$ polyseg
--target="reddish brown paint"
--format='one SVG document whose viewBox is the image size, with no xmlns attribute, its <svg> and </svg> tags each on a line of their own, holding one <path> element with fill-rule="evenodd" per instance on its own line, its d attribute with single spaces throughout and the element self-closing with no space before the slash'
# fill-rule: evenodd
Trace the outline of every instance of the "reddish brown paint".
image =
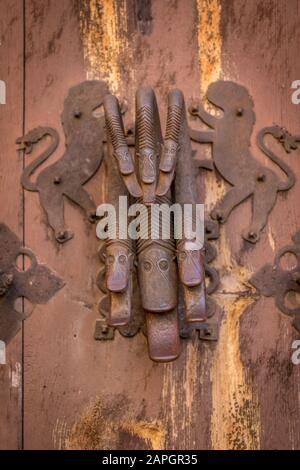
<svg viewBox="0 0 300 470">
<path fill-rule="evenodd" d="M 223 71 L 226 78 L 232 77 L 247 87 L 254 99 L 257 120 L 253 137 L 263 127 L 276 123 L 284 126 L 292 133 L 299 133 L 300 108 L 291 103 L 291 82 L 300 76 L 300 62 L 297 56 L 300 43 L 299 17 L 300 1 L 268 0 L 263 2 L 223 1 L 222 3 Z M 240 345 L 242 360 L 245 365 L 249 382 L 257 393 L 257 398 L 260 409 L 261 435 L 261 448 L 266 449 L 275 448 L 279 449 L 300 448 L 299 420 L 299 399 L 297 398 L 300 369 L 291 364 L 292 342 L 298 336 L 290 325 L 290 319 L 279 313 L 274 305 L 274 300 L 262 298 L 259 302 L 249 307 L 241 319 Z M 299 196 L 300 161 L 298 152 L 287 157 L 277 144 L 272 146 L 293 169 L 298 179 L 295 186 L 287 196 L 280 195 L 269 220 L 269 225 L 263 232 L 261 239 L 255 248 L 246 248 L 238 235 L 249 219 L 249 204 L 243 209 L 237 209 L 229 219 L 226 230 L 233 254 L 242 266 L 250 266 L 253 272 L 273 259 L 272 242 L 276 251 L 290 242 L 291 235 L 299 228 L 300 213 Z M 262 155 L 255 146 L 253 139 L 253 147 L 257 156 L 263 161 Z"/>
<path fill-rule="evenodd" d="M 84 446 L 80 433 L 86 420 L 87 406 L 104 402 L 106 423 L 112 422 L 111 448 L 140 448 L 153 446 L 173 449 L 209 448 L 217 443 L 211 437 L 213 415 L 211 372 L 214 366 L 216 345 L 195 341 L 194 346 L 185 345 L 182 355 L 176 363 L 166 365 L 154 364 L 146 357 L 146 340 L 141 334 L 130 341 L 119 336 L 112 342 L 94 342 L 93 337 L 99 294 L 95 281 L 99 266 L 96 255 L 98 244 L 93 229 L 84 222 L 77 208 L 67 205 L 66 218 L 77 236 L 62 248 L 54 244 L 36 194 L 25 194 L 25 241 L 43 261 L 54 267 L 68 284 L 45 306 L 38 306 L 24 327 L 24 447 L 48 449 L 75 445 Z M 291 104 L 289 84 L 300 76 L 298 18 L 299 0 L 221 0 L 222 75 L 246 85 L 254 98 L 257 117 L 256 130 L 275 122 L 285 126 L 293 133 L 298 132 L 299 108 Z M 257 395 L 261 448 L 300 448 L 299 418 L 300 414 L 297 387 L 300 372 L 290 361 L 292 339 L 297 338 L 287 319 L 275 309 L 272 299 L 262 299 L 241 315 L 239 344 L 246 380 Z M 151 31 L 145 35 L 137 27 L 132 0 L 127 0 L 128 29 L 124 36 L 132 54 L 121 54 L 121 72 L 120 95 L 126 96 L 131 110 L 137 85 L 154 86 L 163 114 L 169 87 L 181 86 L 188 104 L 191 98 L 199 96 L 200 84 L 197 43 L 197 13 L 195 0 L 153 1 L 151 11 Z M 45 1 L 27 0 L 26 5 L 25 130 L 40 125 L 54 126 L 62 133 L 59 117 L 68 89 L 86 78 L 79 24 L 80 2 L 73 0 Z M 1 201 L 9 197 L 10 204 L 0 205 L 1 219 L 22 236 L 22 193 L 16 189 L 22 167 L 14 146 L 15 138 L 22 134 L 22 50 L 23 46 L 22 29 L 23 14 L 20 1 L 7 0 L 0 5 L 3 42 L 1 49 L 1 80 L 11 78 L 5 117 L 0 114 L 1 124 L 6 130 L 1 142 L 1 159 L 6 172 L 1 173 Z M 232 214 L 225 228 L 227 242 L 240 270 L 246 265 L 253 272 L 273 257 L 273 244 L 278 248 L 287 244 L 299 221 L 299 189 L 297 185 L 286 198 L 280 196 L 258 245 L 249 249 L 243 245 L 240 234 L 249 219 L 250 207 L 247 203 Z M 19 437 L 22 424 L 20 387 L 12 388 L 8 369 L 0 365 L 0 423 L 0 448 L 16 448 L 22 444 Z M 237 438 L 242 428 L 249 425 L 248 404 L 244 402 L 226 439 L 229 447 L 244 448 L 248 443 Z M 22 363 L 21 335 L 9 346 L 8 361 L 14 371 L 16 362 Z M 97 203 L 101 202 L 103 191 L 103 176 L 100 171 L 87 186 Z M 118 410 L 121 396 L 126 398 L 130 410 L 126 432 Z M 300 179 L 300 160 L 295 154 L 288 158 L 290 163 Z M 221 278 L 232 269 L 228 264 L 221 273 Z M 63 139 L 55 157 L 62 155 Z M 97 435 L 96 447 L 105 441 Z M 221 372 L 226 379 L 226 367 L 221 364 Z M 74 445 L 74 428 L 79 438 Z M 222 407 L 222 396 L 215 406 Z M 96 442 L 88 440 L 88 446 L 93 447 Z"/>
<path fill-rule="evenodd" d="M 0 106 L 1 149 L 0 154 L 1 181 L 0 212 L 0 220 L 5 222 L 22 240 L 23 232 L 23 202 L 22 191 L 18 184 L 22 169 L 22 157 L 15 152 L 14 139 L 23 132 L 23 13 L 22 2 L 12 0 L 8 9 L 4 1 L 0 3 L 0 37 L 1 41 L 0 56 L 0 77 L 6 84 L 6 104 Z M 7 347 L 5 365 L 0 365 L 0 448 L 15 449 L 22 447 L 22 332 L 20 332 Z"/>
</svg>

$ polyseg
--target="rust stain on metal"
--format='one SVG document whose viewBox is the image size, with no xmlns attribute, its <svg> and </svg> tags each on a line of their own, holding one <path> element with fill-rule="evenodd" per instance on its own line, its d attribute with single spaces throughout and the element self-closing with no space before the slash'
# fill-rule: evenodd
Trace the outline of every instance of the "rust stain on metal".
<svg viewBox="0 0 300 470">
<path fill-rule="evenodd" d="M 240 317 L 253 300 L 252 296 L 240 298 L 225 300 L 226 314 L 223 322 L 211 372 L 213 408 L 211 420 L 211 439 L 213 449 L 259 449 L 260 443 L 260 424 L 259 407 L 257 399 L 248 383 L 240 353 L 239 332 Z"/>
<path fill-rule="evenodd" d="M 81 0 L 80 5 L 80 26 L 86 63 L 88 79 L 103 79 L 108 82 L 111 91 L 115 92 L 119 91 L 121 73 L 120 69 L 122 57 L 130 55 L 131 51 L 129 45 L 127 33 L 128 27 L 127 21 L 128 17 L 126 0 Z"/>
</svg>

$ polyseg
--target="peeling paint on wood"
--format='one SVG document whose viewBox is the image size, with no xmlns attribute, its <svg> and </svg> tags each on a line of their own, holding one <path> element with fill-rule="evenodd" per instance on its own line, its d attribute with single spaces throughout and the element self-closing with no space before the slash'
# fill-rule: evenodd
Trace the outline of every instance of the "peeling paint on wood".
<svg viewBox="0 0 300 470">
<path fill-rule="evenodd" d="M 68 425 L 65 418 L 63 417 L 57 419 L 53 431 L 52 436 L 53 444 L 54 448 L 60 450 L 64 449 L 64 445 L 66 440 L 68 437 Z"/>
<path fill-rule="evenodd" d="M 4 342 L 0 340 L 0 364 L 5 365 L 6 363 L 6 346 Z"/>
<path fill-rule="evenodd" d="M 213 264 L 217 267 L 221 274 L 221 284 L 217 298 L 219 305 L 223 308 L 224 316 L 220 329 L 220 337 L 211 362 L 212 403 L 211 428 L 211 446 L 215 449 L 259 448 L 259 414 L 255 400 L 252 395 L 252 388 L 246 381 L 246 372 L 240 357 L 239 322 L 246 308 L 257 299 L 246 284 L 251 272 L 236 263 L 232 256 L 229 239 L 224 226 L 221 226 L 220 237 L 217 243 L 218 255 Z M 222 73 L 221 5 L 219 0 L 197 0 L 198 20 L 198 34 L 199 64 L 201 75 L 201 93 L 205 95 L 208 85 L 220 78 Z M 205 173 L 205 202 L 208 213 L 218 200 L 224 195 L 226 186 L 224 182 L 216 177 L 216 173 Z M 204 153 L 209 154 L 210 150 L 207 146 Z M 211 112 L 212 106 L 208 103 L 208 107 Z"/>
<path fill-rule="evenodd" d="M 276 244 L 274 236 L 271 225 L 270 224 L 267 228 L 267 231 L 269 243 L 271 247 L 273 252 L 275 253 L 276 249 Z"/>
<path fill-rule="evenodd" d="M 12 368 L 10 372 L 11 380 L 11 386 L 14 388 L 19 388 L 21 381 L 21 377 L 22 373 L 21 364 L 18 362 L 16 362 L 14 367 Z"/>
<path fill-rule="evenodd" d="M 165 437 L 165 429 L 160 421 L 148 421 L 144 419 L 133 417 L 130 405 L 127 397 L 117 396 L 114 399 L 98 398 L 88 407 L 79 419 L 74 425 L 66 439 L 65 448 L 69 450 L 126 449 L 150 449 L 159 450 L 164 449 Z"/>
<path fill-rule="evenodd" d="M 165 438 L 166 432 L 164 428 L 162 423 L 158 421 L 151 422 L 141 421 L 131 419 L 122 423 L 122 428 L 133 436 L 136 436 L 140 438 L 144 439 L 147 444 L 149 449 L 158 450 L 163 450 L 165 447 Z"/>
<path fill-rule="evenodd" d="M 197 0 L 198 20 L 198 35 L 199 57 L 199 62 L 201 73 L 201 89 L 202 93 L 206 91 L 208 85 L 219 78 L 221 67 L 221 38 L 220 29 L 221 9 L 220 0 Z"/>
<path fill-rule="evenodd" d="M 239 326 L 240 317 L 253 300 L 251 296 L 238 299 L 225 301 L 226 315 L 223 322 L 211 372 L 213 405 L 213 411 L 211 419 L 211 437 L 213 449 L 259 449 L 260 437 L 260 424 L 259 405 L 256 397 L 252 390 L 251 385 L 247 381 L 247 376 L 240 355 Z"/>
<path fill-rule="evenodd" d="M 128 36 L 128 23 L 127 0 L 80 0 L 80 26 L 85 56 L 88 79 L 102 79 L 107 81 L 111 91 L 115 93 L 119 90 L 121 79 L 122 59 L 129 60 L 130 50 Z"/>
<path fill-rule="evenodd" d="M 178 445 L 182 449 L 195 449 L 199 448 L 199 429 L 201 429 L 201 438 L 206 442 L 205 447 L 207 448 L 209 440 L 209 421 L 204 417 L 199 415 L 199 404 L 201 403 L 202 411 L 206 410 L 209 415 L 210 407 L 210 399 L 208 394 L 209 378 L 209 370 L 214 346 L 211 344 L 200 344 L 196 333 L 193 338 L 186 345 L 179 361 L 164 365 L 164 375 L 162 397 L 163 421 L 167 430 L 166 441 L 167 449 L 178 449 Z"/>
<path fill-rule="evenodd" d="M 222 49 L 222 40 L 220 28 L 221 22 L 221 6 L 219 0 L 197 0 L 198 26 L 198 50 L 200 74 L 200 84 L 201 98 L 206 92 L 209 84 L 219 79 L 222 71 L 222 59 L 221 55 Z M 222 180 L 216 181 L 215 174 L 205 171 L 205 202 L 206 210 L 209 212 L 215 204 L 225 193 L 225 184 Z M 204 146 L 202 151 L 208 158 L 211 146 Z M 208 102 L 207 107 L 211 113 L 215 113 L 215 108 Z"/>
</svg>

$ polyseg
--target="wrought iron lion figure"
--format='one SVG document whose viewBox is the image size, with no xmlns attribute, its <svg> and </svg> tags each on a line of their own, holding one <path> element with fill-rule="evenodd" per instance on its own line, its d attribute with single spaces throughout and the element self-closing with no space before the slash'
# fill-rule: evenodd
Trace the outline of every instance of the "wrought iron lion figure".
<svg viewBox="0 0 300 470">
<path fill-rule="evenodd" d="M 190 135 L 193 140 L 202 143 L 212 143 L 212 160 L 198 160 L 199 168 L 213 169 L 213 165 L 224 179 L 233 186 L 216 205 L 211 213 L 211 217 L 222 223 L 226 222 L 232 210 L 243 201 L 251 196 L 253 209 L 251 223 L 243 233 L 243 239 L 255 244 L 259 239 L 261 231 L 267 223 L 268 216 L 275 204 L 278 191 L 288 191 L 295 183 L 295 175 L 291 168 L 270 149 L 265 145 L 265 136 L 272 135 L 284 148 L 288 152 L 297 148 L 298 138 L 292 136 L 284 129 L 277 126 L 263 128 L 258 134 L 256 141 L 258 146 L 282 171 L 286 176 L 285 180 L 269 168 L 261 164 L 252 154 L 250 141 L 255 121 L 254 103 L 246 88 L 236 83 L 229 81 L 217 81 L 209 86 L 207 92 L 208 101 L 223 111 L 223 117 L 217 117 L 206 111 L 200 103 L 189 108 L 190 113 L 198 118 L 212 130 L 205 131 L 190 129 Z"/>
<path fill-rule="evenodd" d="M 73 237 L 73 232 L 65 226 L 64 217 L 64 195 L 84 210 L 90 222 L 94 222 L 96 209 L 95 203 L 83 186 L 95 173 L 100 166 L 103 158 L 104 120 L 104 113 L 95 113 L 103 103 L 104 97 L 108 92 L 106 83 L 101 81 L 86 81 L 70 89 L 69 93 L 65 100 L 63 113 L 61 117 L 66 140 L 66 151 L 59 160 L 41 171 L 34 183 L 30 178 L 38 167 L 54 153 L 59 143 L 59 135 L 55 129 L 48 127 L 38 127 L 30 131 L 24 136 L 17 139 L 20 149 L 24 149 L 26 154 L 30 154 L 34 145 L 46 137 L 50 137 L 50 143 L 46 150 L 24 169 L 21 179 L 21 183 L 26 190 L 39 192 L 40 201 L 47 215 L 48 222 L 54 231 L 56 240 L 61 244 Z"/>
</svg>

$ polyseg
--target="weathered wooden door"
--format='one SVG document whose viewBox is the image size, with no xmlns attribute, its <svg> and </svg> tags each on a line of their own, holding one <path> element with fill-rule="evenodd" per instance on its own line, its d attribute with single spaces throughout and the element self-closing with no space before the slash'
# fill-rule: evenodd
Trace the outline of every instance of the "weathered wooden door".
<svg viewBox="0 0 300 470">
<path fill-rule="evenodd" d="M 220 273 L 221 282 L 214 297 L 224 310 L 218 342 L 184 340 L 181 357 L 173 363 L 157 364 L 148 359 L 145 337 L 140 334 L 129 340 L 117 335 L 114 341 L 94 341 L 93 334 L 100 294 L 95 283 L 100 263 L 96 252 L 99 246 L 94 226 L 88 224 L 74 205 L 67 203 L 65 217 L 76 234 L 69 243 L 58 245 L 48 227 L 37 193 L 23 191 L 19 181 L 23 169 L 37 154 L 27 156 L 17 152 L 15 139 L 36 126 L 50 126 L 60 131 L 61 143 L 51 161 L 63 154 L 64 142 L 60 119 L 64 99 L 70 87 L 88 78 L 106 80 L 111 90 L 128 103 L 127 120 L 133 119 L 134 95 L 138 86 L 148 84 L 155 88 L 163 117 L 166 109 L 166 96 L 170 87 L 180 87 L 184 93 L 187 104 L 197 97 L 203 98 L 209 84 L 219 78 L 234 81 L 247 87 L 254 100 L 256 120 L 253 136 L 263 127 L 276 123 L 299 135 L 299 107 L 291 102 L 291 83 L 300 78 L 300 59 L 299 0 L 23 0 L 2 0 L 0 4 L 0 79 L 6 83 L 6 104 L 0 104 L 1 149 L 0 154 L 0 218 L 36 255 L 65 281 L 65 285 L 46 305 L 37 305 L 20 332 L 7 347 L 5 363 L 0 365 L 0 448 L 8 449 L 283 449 L 300 447 L 300 408 L 299 395 L 300 367 L 291 362 L 293 340 L 300 337 L 291 325 L 291 319 L 276 309 L 273 298 L 262 297 L 249 283 L 250 276 L 267 262 L 272 264 L 279 249 L 291 243 L 291 236 L 299 229 L 300 157 L 296 150 L 288 156 L 281 148 L 281 156 L 294 170 L 297 180 L 293 189 L 280 195 L 257 244 L 246 245 L 240 234 L 250 219 L 250 200 L 239 205 L 221 228 L 220 237 L 215 243 L 219 254 L 214 262 Z M 198 180 L 208 211 L 228 187 L 220 175 L 203 170 Z M 86 186 L 98 204 L 104 201 L 104 175 L 101 169 Z M 274 166 L 259 150 L 253 137 L 253 152 L 259 161 L 270 168 Z M 194 147 L 204 157 L 211 157 L 210 144 Z"/>
</svg>

